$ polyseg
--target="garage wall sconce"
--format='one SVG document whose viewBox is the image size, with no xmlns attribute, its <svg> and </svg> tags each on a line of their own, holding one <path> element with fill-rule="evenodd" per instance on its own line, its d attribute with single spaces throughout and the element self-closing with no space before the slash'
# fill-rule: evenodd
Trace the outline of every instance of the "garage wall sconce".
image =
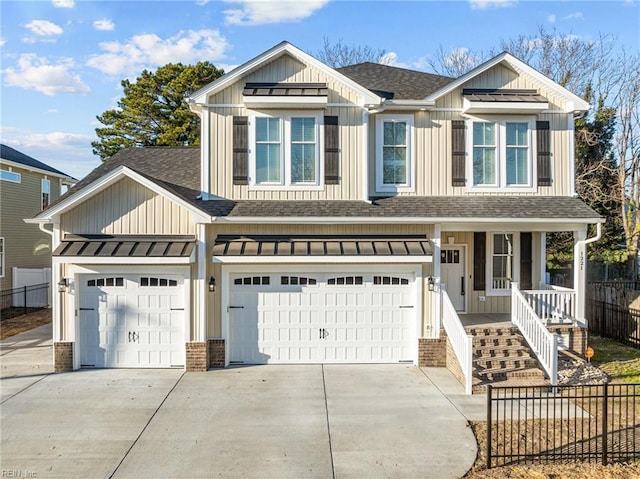
<svg viewBox="0 0 640 479">
<path fill-rule="evenodd" d="M 208 283 L 208 291 L 211 292 L 215 292 L 216 282 L 214 277 L 212 276 L 211 276 Z"/>
<path fill-rule="evenodd" d="M 432 292 L 435 288 L 435 282 L 433 277 L 431 276 L 430 275 L 427 279 L 427 282 L 428 290 Z"/>
<path fill-rule="evenodd" d="M 57 284 L 58 288 L 58 292 L 63 293 L 67 291 L 68 283 L 68 279 L 63 277 L 60 280 Z"/>
</svg>

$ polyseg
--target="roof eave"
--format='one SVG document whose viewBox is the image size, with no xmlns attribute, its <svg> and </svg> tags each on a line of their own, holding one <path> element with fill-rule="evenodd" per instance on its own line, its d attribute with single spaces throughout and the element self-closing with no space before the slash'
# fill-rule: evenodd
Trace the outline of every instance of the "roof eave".
<svg viewBox="0 0 640 479">
<path fill-rule="evenodd" d="M 62 172 L 58 173 L 17 162 L 12 161 L 4 158 L 0 158 L 0 164 L 5 164 L 9 166 L 19 168 L 33 172 L 35 172 L 49 176 L 54 176 L 61 179 L 66 184 L 71 184 L 77 182 L 78 180 Z"/>
</svg>

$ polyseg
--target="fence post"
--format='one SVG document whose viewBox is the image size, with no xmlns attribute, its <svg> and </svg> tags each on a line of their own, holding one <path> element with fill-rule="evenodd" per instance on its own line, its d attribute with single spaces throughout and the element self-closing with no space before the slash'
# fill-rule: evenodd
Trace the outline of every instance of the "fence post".
<svg viewBox="0 0 640 479">
<path fill-rule="evenodd" d="M 488 384 L 487 387 L 487 463 L 486 465 L 487 469 L 490 469 L 492 465 L 492 385 Z"/>
<path fill-rule="evenodd" d="M 604 301 L 602 302 L 601 321 L 601 333 L 600 333 L 602 337 L 609 337 L 607 333 L 606 309 L 606 302 Z"/>
<path fill-rule="evenodd" d="M 603 406 L 603 440 L 602 445 L 603 457 L 602 459 L 603 465 L 607 465 L 608 461 L 608 383 L 604 383 Z"/>
<path fill-rule="evenodd" d="M 24 286 L 23 289 L 23 307 L 24 313 L 26 316 L 27 312 L 27 286 Z"/>
</svg>

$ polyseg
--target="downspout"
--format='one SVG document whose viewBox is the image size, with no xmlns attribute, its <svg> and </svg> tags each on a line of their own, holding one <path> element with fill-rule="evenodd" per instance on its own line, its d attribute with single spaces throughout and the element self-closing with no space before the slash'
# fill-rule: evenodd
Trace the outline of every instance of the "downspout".
<svg viewBox="0 0 640 479">
<path fill-rule="evenodd" d="M 598 222 L 600 223 L 596 223 L 596 227 L 597 229 L 596 234 L 594 237 L 586 239 L 584 242 L 585 245 L 592 243 L 601 239 L 602 233 L 602 223 Z"/>
<path fill-rule="evenodd" d="M 370 202 L 369 197 L 369 161 L 370 161 L 368 148 L 369 136 L 369 111 L 363 108 L 362 115 L 362 132 L 363 136 L 362 147 L 363 151 L 362 155 L 363 159 L 363 179 L 362 183 L 363 193 L 363 200 L 366 202 Z"/>
</svg>

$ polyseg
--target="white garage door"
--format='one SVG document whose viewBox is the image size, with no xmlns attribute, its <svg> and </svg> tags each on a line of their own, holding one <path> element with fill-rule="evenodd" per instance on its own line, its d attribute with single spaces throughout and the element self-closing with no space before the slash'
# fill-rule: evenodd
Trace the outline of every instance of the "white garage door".
<svg viewBox="0 0 640 479">
<path fill-rule="evenodd" d="M 79 280 L 79 311 L 80 353 L 81 367 L 143 367 L 154 368 L 183 367 L 185 354 L 184 325 L 184 277 L 177 275 L 146 274 L 142 275 L 124 274 L 107 274 L 103 275 L 80 275 Z"/>
<path fill-rule="evenodd" d="M 272 274 L 237 274 L 231 276 L 229 304 L 229 350 L 231 363 L 257 364 L 276 363 L 382 363 L 414 360 L 416 340 L 416 299 L 413 274 L 343 274 Z"/>
</svg>

